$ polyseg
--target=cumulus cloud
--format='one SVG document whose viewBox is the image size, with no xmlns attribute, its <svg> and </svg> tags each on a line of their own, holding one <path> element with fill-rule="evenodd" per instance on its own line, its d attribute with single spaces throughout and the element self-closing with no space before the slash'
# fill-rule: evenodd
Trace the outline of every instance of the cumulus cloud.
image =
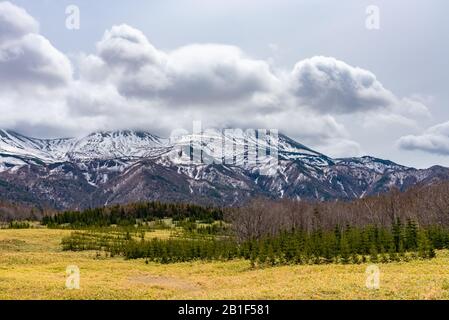
<svg viewBox="0 0 449 320">
<path fill-rule="evenodd" d="M 71 80 L 72 74 L 71 64 L 68 58 L 51 45 L 49 41 L 38 33 L 38 22 L 24 10 L 7 2 L 0 2 L 0 80 L 2 83 L 0 90 L 14 90 L 26 87 L 27 89 L 31 86 L 36 87 L 52 87 L 67 83 Z"/>
<path fill-rule="evenodd" d="M 410 135 L 401 137 L 398 141 L 399 147 L 405 150 L 419 150 L 435 154 L 444 155 L 449 155 L 449 122 L 444 122 L 446 123 L 439 124 L 429 128 L 423 134 L 419 135 Z"/>
<path fill-rule="evenodd" d="M 318 113 L 327 113 L 336 115 L 357 114 L 367 115 L 364 120 L 368 126 L 375 125 L 379 121 L 387 119 L 401 125 L 414 125 L 416 120 L 425 117 L 430 117 L 430 112 L 424 103 L 412 97 L 398 97 L 384 87 L 372 72 L 361 68 L 352 66 L 344 62 L 331 57 L 318 56 L 298 62 L 289 76 L 289 87 L 298 104 L 306 106 Z"/>
<path fill-rule="evenodd" d="M 52 46 L 48 40 L 40 35 L 30 33 L 17 40 L 8 42 L 6 45 L 0 45 L 0 78 L 3 88 L 12 86 L 17 89 L 19 87 L 32 85 L 33 86 L 40 86 L 53 87 L 68 83 L 71 79 L 72 73 L 70 62 L 67 57 Z"/>
<path fill-rule="evenodd" d="M 107 66 L 109 71 L 109 76 L 116 84 L 121 94 L 129 98 L 146 99 L 158 99 L 163 100 L 172 105 L 187 105 L 212 104 L 236 101 L 251 97 L 255 94 L 262 92 L 271 92 L 279 81 L 271 71 L 267 62 L 249 58 L 238 48 L 233 46 L 214 44 L 198 44 L 185 46 L 167 53 L 156 49 L 141 31 L 126 25 L 115 26 L 106 32 L 103 38 L 97 45 L 97 57 L 102 60 L 97 62 L 93 56 L 88 57 L 84 64 L 95 64 L 99 68 Z"/>
<path fill-rule="evenodd" d="M 0 90 L 0 126 L 36 135 L 68 135 L 97 130 L 142 129 L 167 136 L 173 128 L 184 128 L 189 130 L 194 120 L 202 120 L 205 127 L 264 128 L 277 129 L 312 146 L 317 146 L 335 156 L 360 154 L 360 145 L 351 139 L 344 125 L 337 120 L 339 116 L 354 114 L 380 114 L 399 119 L 405 123 L 428 113 L 426 106 L 412 97 L 399 98 L 384 88 L 373 73 L 330 57 L 315 57 L 298 62 L 291 71 L 277 68 L 268 61 L 252 58 L 235 46 L 219 44 L 190 44 L 170 51 L 157 49 L 141 31 L 125 24 L 111 27 L 97 43 L 95 53 L 80 53 L 71 61 L 39 33 L 39 24 L 22 9 L 7 2 L 0 2 L 0 81 L 4 84 Z M 72 63 L 77 70 L 77 78 L 73 76 Z"/>
<path fill-rule="evenodd" d="M 272 92 L 275 88 L 279 80 L 270 70 L 268 64 L 264 61 L 256 60 L 246 57 L 239 48 L 232 46 L 207 44 L 203 45 L 191 45 L 176 50 L 170 53 L 167 66 L 168 76 L 172 81 L 163 93 L 163 97 L 179 103 L 202 103 L 213 104 L 218 101 L 225 102 L 251 98 L 254 94 Z"/>
<path fill-rule="evenodd" d="M 161 64 L 164 58 L 164 54 L 151 45 L 146 37 L 141 31 L 124 24 L 117 26 L 113 26 L 111 30 L 107 30 L 104 35 L 102 40 L 97 45 L 98 54 L 108 65 L 113 66 L 122 67 L 128 71 L 136 71 L 145 65 L 157 65 Z"/>
<path fill-rule="evenodd" d="M 394 102 L 394 98 L 393 94 L 384 88 L 373 73 L 357 67 L 353 67 L 343 62 L 331 57 L 316 56 L 312 58 L 301 61 L 296 64 L 291 74 L 291 88 L 292 92 L 297 98 L 301 104 L 308 105 L 319 112 L 325 112 L 341 114 L 351 113 L 389 107 Z"/>
<path fill-rule="evenodd" d="M 9 2 L 0 2 L 0 44 L 8 40 L 15 39 L 30 33 L 37 33 L 39 29 L 39 23 L 23 9 L 14 5 Z"/>
</svg>

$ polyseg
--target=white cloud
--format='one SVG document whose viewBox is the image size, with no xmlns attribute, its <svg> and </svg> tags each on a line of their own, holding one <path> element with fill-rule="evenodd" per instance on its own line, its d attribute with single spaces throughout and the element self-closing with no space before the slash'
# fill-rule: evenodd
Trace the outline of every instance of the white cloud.
<svg viewBox="0 0 449 320">
<path fill-rule="evenodd" d="M 290 76 L 290 90 L 297 100 L 299 104 L 307 106 L 312 110 L 318 113 L 341 114 L 351 114 L 358 113 L 367 115 L 366 121 L 370 122 L 379 115 L 384 115 L 399 120 L 403 123 L 408 120 L 425 117 L 430 117 L 430 113 L 425 104 L 412 97 L 399 98 L 385 88 L 372 72 L 358 67 L 351 66 L 344 62 L 331 57 L 316 56 L 299 62 L 295 66 Z"/>
<path fill-rule="evenodd" d="M 401 115 L 405 117 L 416 118 L 420 119 L 425 118 L 432 118 L 429 110 L 425 104 L 419 100 L 413 97 L 406 97 L 397 101 L 394 107 L 394 111 Z"/>
<path fill-rule="evenodd" d="M 398 142 L 399 147 L 405 150 L 419 150 L 435 154 L 444 155 L 449 155 L 449 122 L 439 124 L 429 128 L 423 134 L 419 135 L 410 135 L 401 137 Z"/>
<path fill-rule="evenodd" d="M 146 37 L 141 31 L 124 24 L 117 26 L 113 26 L 111 30 L 107 30 L 104 35 L 102 40 L 97 45 L 98 54 L 110 67 L 120 67 L 125 69 L 123 70 L 133 72 L 138 70 L 145 65 L 157 65 L 161 64 L 164 58 L 164 55 L 153 47 L 149 42 Z"/>
<path fill-rule="evenodd" d="M 39 29 L 39 23 L 32 17 L 23 9 L 12 4 L 6 1 L 7 2 L 0 2 L 0 43 L 13 39 L 21 37 L 29 33 L 37 33 Z"/>
<path fill-rule="evenodd" d="M 245 56 L 238 47 L 209 44 L 186 46 L 171 52 L 168 59 L 167 68 L 168 77 L 171 81 L 169 86 L 162 93 L 163 97 L 174 102 L 192 104 L 198 103 L 203 104 L 214 104 L 218 101 L 227 102 L 251 98 L 256 93 L 273 92 L 279 80 L 270 70 L 268 64 L 264 61 L 252 59 Z"/>
<path fill-rule="evenodd" d="M 331 57 L 316 56 L 312 58 L 301 61 L 296 64 L 291 74 L 291 90 L 301 104 L 307 105 L 319 112 L 342 114 L 367 111 L 375 109 L 388 108 L 394 101 L 394 95 L 383 87 L 381 83 L 377 80 L 374 74 L 368 71 L 357 67 L 353 67 L 343 62 Z"/>
<path fill-rule="evenodd" d="M 356 142 L 351 140 L 341 139 L 331 139 L 328 143 L 323 146 L 318 146 L 318 150 L 323 153 L 334 158 L 357 157 L 362 155 L 361 148 L 360 144 Z"/>
<path fill-rule="evenodd" d="M 71 64 L 67 57 L 52 46 L 48 40 L 40 35 L 31 33 L 16 40 L 12 40 L 0 46 L 0 80 L 2 83 L 2 89 L 16 89 L 24 87 L 29 88 L 30 86 L 37 87 L 52 87 L 66 84 L 71 80 L 72 74 Z"/>
<path fill-rule="evenodd" d="M 97 55 L 108 68 L 110 77 L 115 82 L 120 93 L 128 98 L 162 100 L 173 106 L 210 105 L 249 99 L 255 94 L 262 92 L 271 92 L 279 81 L 271 71 L 267 62 L 246 57 L 238 47 L 214 44 L 197 44 L 185 46 L 167 53 L 159 50 L 152 46 L 142 32 L 127 25 L 119 25 L 106 32 L 103 38 L 97 45 Z M 101 68 L 101 63 L 90 55 L 88 64 L 96 63 Z"/>
<path fill-rule="evenodd" d="M 205 127 L 264 128 L 277 129 L 312 146 L 317 146 L 335 156 L 360 154 L 360 145 L 352 140 L 344 125 L 336 120 L 340 115 L 357 114 L 393 115 L 405 123 L 429 112 L 424 104 L 413 98 L 399 98 L 382 86 L 373 73 L 332 58 L 316 57 L 298 62 L 292 71 L 278 69 L 266 61 L 249 57 L 238 47 L 219 44 L 192 44 L 169 51 L 158 50 L 141 31 L 126 25 L 113 26 L 96 45 L 96 52 L 90 54 L 80 53 L 73 62 L 79 74 L 74 78 L 70 60 L 38 32 L 38 23 L 23 10 L 8 3 L 1 2 L 0 8 L 0 39 L 0 80 L 4 84 L 0 90 L 0 127 L 15 129 L 28 134 L 48 136 L 52 134 L 65 135 L 97 130 L 142 129 L 166 136 L 174 128 L 191 129 L 192 121 L 201 119 Z"/>
<path fill-rule="evenodd" d="M 38 34 L 39 28 L 39 23 L 23 9 L 16 6 L 8 2 L 0 2 L 0 80 L 2 84 L 0 90 L 19 90 L 23 88 L 29 89 L 31 87 L 52 87 L 67 83 L 71 80 L 72 74 L 71 64 L 68 58 L 51 45 L 47 39 Z"/>
</svg>

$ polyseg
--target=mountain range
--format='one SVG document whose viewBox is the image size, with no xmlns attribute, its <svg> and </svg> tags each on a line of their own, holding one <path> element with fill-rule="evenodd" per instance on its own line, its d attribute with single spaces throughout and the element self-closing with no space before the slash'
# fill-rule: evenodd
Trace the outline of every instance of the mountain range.
<svg viewBox="0 0 449 320">
<path fill-rule="evenodd" d="M 423 169 L 410 168 L 390 161 L 369 157 L 335 159 L 315 151 L 282 134 L 258 136 L 247 132 L 210 131 L 199 134 L 185 134 L 169 138 L 161 138 L 148 132 L 128 130 L 105 132 L 96 132 L 80 138 L 43 139 L 31 138 L 12 131 L 0 130 L 0 200 L 61 210 L 66 209 L 75 209 L 149 200 L 188 202 L 210 205 L 229 206 L 238 205 L 253 197 L 286 198 L 302 200 L 349 200 L 387 192 L 393 188 L 403 191 L 417 184 L 430 184 L 449 179 L 449 169 L 439 166 Z"/>
</svg>

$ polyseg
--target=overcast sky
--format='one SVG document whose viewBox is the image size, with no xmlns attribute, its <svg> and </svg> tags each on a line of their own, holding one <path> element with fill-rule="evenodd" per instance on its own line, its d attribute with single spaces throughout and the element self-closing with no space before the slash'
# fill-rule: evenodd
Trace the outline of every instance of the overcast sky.
<svg viewBox="0 0 449 320">
<path fill-rule="evenodd" d="M 449 2 L 445 0 L 332 1 L 316 0 L 291 1 L 245 0 L 120 1 L 116 0 L 17 0 L 0 3 L 0 127 L 39 137 L 74 136 L 97 130 L 140 129 L 167 136 L 175 127 L 191 130 L 192 120 L 202 120 L 205 127 L 274 128 L 317 150 L 336 157 L 370 155 L 421 168 L 437 164 L 449 166 Z M 66 27 L 67 5 L 77 5 L 80 11 L 80 30 L 71 30 Z M 372 17 L 366 11 L 371 4 L 379 8 L 379 29 L 367 29 L 366 20 Z"/>
</svg>

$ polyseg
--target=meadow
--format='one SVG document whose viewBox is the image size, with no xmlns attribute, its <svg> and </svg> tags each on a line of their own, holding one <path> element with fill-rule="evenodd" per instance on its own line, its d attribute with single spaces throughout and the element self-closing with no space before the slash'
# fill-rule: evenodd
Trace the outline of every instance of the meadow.
<svg viewBox="0 0 449 320">
<path fill-rule="evenodd" d="M 380 289 L 366 289 L 366 273 L 367 263 L 354 264 L 292 265 L 252 268 L 247 260 L 215 261 L 211 262 L 199 261 L 165 264 L 137 259 L 127 260 L 120 256 L 109 257 L 104 252 L 94 251 L 63 251 L 61 244 L 63 238 L 70 236 L 72 230 L 50 229 L 41 227 L 29 229 L 0 229 L 0 299 L 449 299 L 449 250 L 437 250 L 435 259 L 418 259 L 407 262 L 378 263 L 380 270 Z M 79 267 L 81 273 L 80 290 L 70 290 L 65 287 L 66 279 L 66 267 L 73 264 Z M 169 238 L 171 230 L 157 230 L 144 235 L 148 239 L 152 237 Z"/>
</svg>

